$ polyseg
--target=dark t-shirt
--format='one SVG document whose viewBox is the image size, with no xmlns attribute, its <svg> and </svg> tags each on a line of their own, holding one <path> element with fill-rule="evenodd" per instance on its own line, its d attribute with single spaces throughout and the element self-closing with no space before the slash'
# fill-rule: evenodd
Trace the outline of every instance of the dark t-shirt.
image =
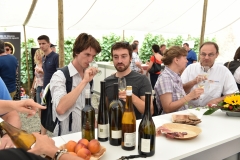
<svg viewBox="0 0 240 160">
<path fill-rule="evenodd" d="M 22 149 L 14 148 L 10 148 L 12 149 L 8 149 L 0 150 L 0 159 L 3 160 L 45 160 L 45 159 L 39 156 L 27 152 Z"/>
<path fill-rule="evenodd" d="M 51 80 L 53 74 L 57 71 L 57 68 L 59 68 L 59 55 L 56 53 L 52 51 L 49 55 L 43 57 L 43 65 L 44 77 L 43 88 L 45 88 L 50 81 L 50 78 Z"/>
<path fill-rule="evenodd" d="M 150 82 L 145 75 L 143 75 L 133 71 L 132 71 L 126 76 L 125 77 L 127 86 L 132 86 L 132 93 L 140 98 L 140 96 L 145 96 L 145 92 L 152 92 L 152 88 Z M 118 76 L 117 78 L 115 74 L 110 76 L 105 79 L 106 83 L 106 94 L 108 98 L 108 102 L 110 103 L 114 98 L 114 90 L 113 85 L 114 83 L 118 83 Z M 136 119 L 140 119 L 142 118 L 142 114 L 138 111 L 136 107 L 134 105 L 135 116 L 136 114 Z M 125 102 L 123 101 L 122 100 L 123 106 L 125 106 Z"/>
</svg>

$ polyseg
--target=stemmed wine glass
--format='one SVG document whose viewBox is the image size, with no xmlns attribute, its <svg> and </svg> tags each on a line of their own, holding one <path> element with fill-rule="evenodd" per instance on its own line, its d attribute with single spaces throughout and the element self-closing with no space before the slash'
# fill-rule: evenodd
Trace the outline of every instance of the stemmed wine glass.
<svg viewBox="0 0 240 160">
<path fill-rule="evenodd" d="M 205 82 L 204 75 L 199 75 L 197 78 L 197 83 L 199 88 L 204 88 Z"/>
<path fill-rule="evenodd" d="M 89 67 L 93 67 L 97 69 L 97 75 L 96 73 L 97 76 L 101 75 L 102 71 L 101 73 L 101 70 L 98 69 L 98 63 L 97 65 L 96 61 L 93 61 L 89 63 Z"/>
<path fill-rule="evenodd" d="M 125 77 L 120 77 L 122 78 L 118 78 L 118 85 L 119 91 L 125 91 L 126 89 L 126 81 Z"/>
<path fill-rule="evenodd" d="M 208 72 L 210 68 L 209 66 L 203 66 L 201 67 L 202 69 L 202 73 L 200 73 L 204 76 L 206 77 L 204 78 L 208 78 Z"/>
</svg>

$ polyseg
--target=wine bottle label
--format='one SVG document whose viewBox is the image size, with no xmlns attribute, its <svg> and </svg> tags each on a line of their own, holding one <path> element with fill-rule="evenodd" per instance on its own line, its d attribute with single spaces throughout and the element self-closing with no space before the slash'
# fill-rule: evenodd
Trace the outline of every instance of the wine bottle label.
<svg viewBox="0 0 240 160">
<path fill-rule="evenodd" d="M 1 117 L 0 119 L 0 123 L 4 121 Z"/>
<path fill-rule="evenodd" d="M 147 139 L 141 138 L 141 151 L 144 152 L 149 153 L 150 151 L 150 139 Z"/>
<path fill-rule="evenodd" d="M 98 124 L 98 137 L 101 138 L 107 138 L 108 136 L 108 129 L 109 125 L 108 124 L 102 125 L 103 124 Z"/>
<path fill-rule="evenodd" d="M 132 133 L 124 133 L 124 146 L 128 147 L 132 147 L 135 146 L 136 136 L 136 132 Z"/>
<path fill-rule="evenodd" d="M 131 96 L 132 94 L 132 90 L 126 90 L 126 94 L 127 96 Z"/>
<path fill-rule="evenodd" d="M 122 130 L 113 130 L 111 131 L 112 135 L 113 140 L 114 139 L 118 139 L 122 138 Z"/>
</svg>

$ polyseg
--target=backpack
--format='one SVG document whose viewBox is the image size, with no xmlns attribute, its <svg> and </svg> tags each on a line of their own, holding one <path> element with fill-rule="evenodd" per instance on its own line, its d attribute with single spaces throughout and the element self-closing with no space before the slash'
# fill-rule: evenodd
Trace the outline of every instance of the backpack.
<svg viewBox="0 0 240 160">
<path fill-rule="evenodd" d="M 60 122 L 56 116 L 55 122 L 54 120 L 53 122 L 52 107 L 52 98 L 50 88 L 50 82 L 46 87 L 44 91 L 43 98 L 43 103 L 48 107 L 44 110 L 41 110 L 41 123 L 43 127 L 51 132 L 53 132 L 57 124 L 59 125 L 58 137 L 59 136 L 61 135 L 61 120 Z M 67 93 L 71 92 L 72 86 L 72 77 L 70 77 L 69 73 L 68 66 L 65 66 L 65 67 L 58 69 L 61 70 L 63 72 L 66 79 L 66 84 L 65 82 L 66 88 Z M 72 131 L 72 113 L 70 113 L 69 118 L 69 131 Z M 90 84 L 90 88 L 92 88 L 93 82 L 93 80 L 89 82 Z"/>
</svg>

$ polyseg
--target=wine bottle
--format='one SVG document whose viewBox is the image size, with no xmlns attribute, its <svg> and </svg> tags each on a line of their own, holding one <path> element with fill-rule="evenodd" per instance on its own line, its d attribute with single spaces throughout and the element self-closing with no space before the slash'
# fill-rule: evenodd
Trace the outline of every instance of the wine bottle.
<svg viewBox="0 0 240 160">
<path fill-rule="evenodd" d="M 124 150 L 133 150 L 135 149 L 136 141 L 136 118 L 135 113 L 133 108 L 132 97 L 132 86 L 127 86 L 126 95 L 127 96 L 125 105 L 124 112 L 122 118 L 122 141 L 121 145 Z"/>
<path fill-rule="evenodd" d="M 0 119 L 0 127 L 3 131 L 4 129 L 8 135 L 11 139 L 14 144 L 17 148 L 21 148 L 27 151 L 27 150 L 31 149 L 31 147 L 36 141 L 36 139 L 34 135 L 32 134 L 27 133 L 27 132 L 15 127 L 10 124 L 6 122 L 1 118 Z"/>
<path fill-rule="evenodd" d="M 109 143 L 114 146 L 118 146 L 121 145 L 122 137 L 122 120 L 123 110 L 123 106 L 120 100 L 119 101 L 118 87 L 118 83 L 114 83 L 114 100 L 111 101 L 109 107 L 109 121 L 110 125 L 109 134 Z"/>
<path fill-rule="evenodd" d="M 95 110 L 92 106 L 91 104 L 91 100 L 90 89 L 86 89 L 85 96 L 85 105 L 83 109 L 82 110 L 82 138 L 84 138 L 90 141 L 90 140 L 95 139 Z"/>
<path fill-rule="evenodd" d="M 103 142 L 108 140 L 109 124 L 108 117 L 109 119 L 108 114 L 108 109 L 106 100 L 105 85 L 105 81 L 101 81 L 100 84 L 101 82 L 101 92 L 99 105 L 98 110 L 98 140 Z"/>
<path fill-rule="evenodd" d="M 155 138 L 156 134 L 155 129 L 155 125 L 152 118 L 150 110 L 151 98 L 151 92 L 146 92 L 145 95 L 145 109 L 143 117 L 139 125 L 138 134 L 138 152 L 140 155 L 144 155 L 147 157 L 153 156 L 155 153 Z"/>
</svg>

